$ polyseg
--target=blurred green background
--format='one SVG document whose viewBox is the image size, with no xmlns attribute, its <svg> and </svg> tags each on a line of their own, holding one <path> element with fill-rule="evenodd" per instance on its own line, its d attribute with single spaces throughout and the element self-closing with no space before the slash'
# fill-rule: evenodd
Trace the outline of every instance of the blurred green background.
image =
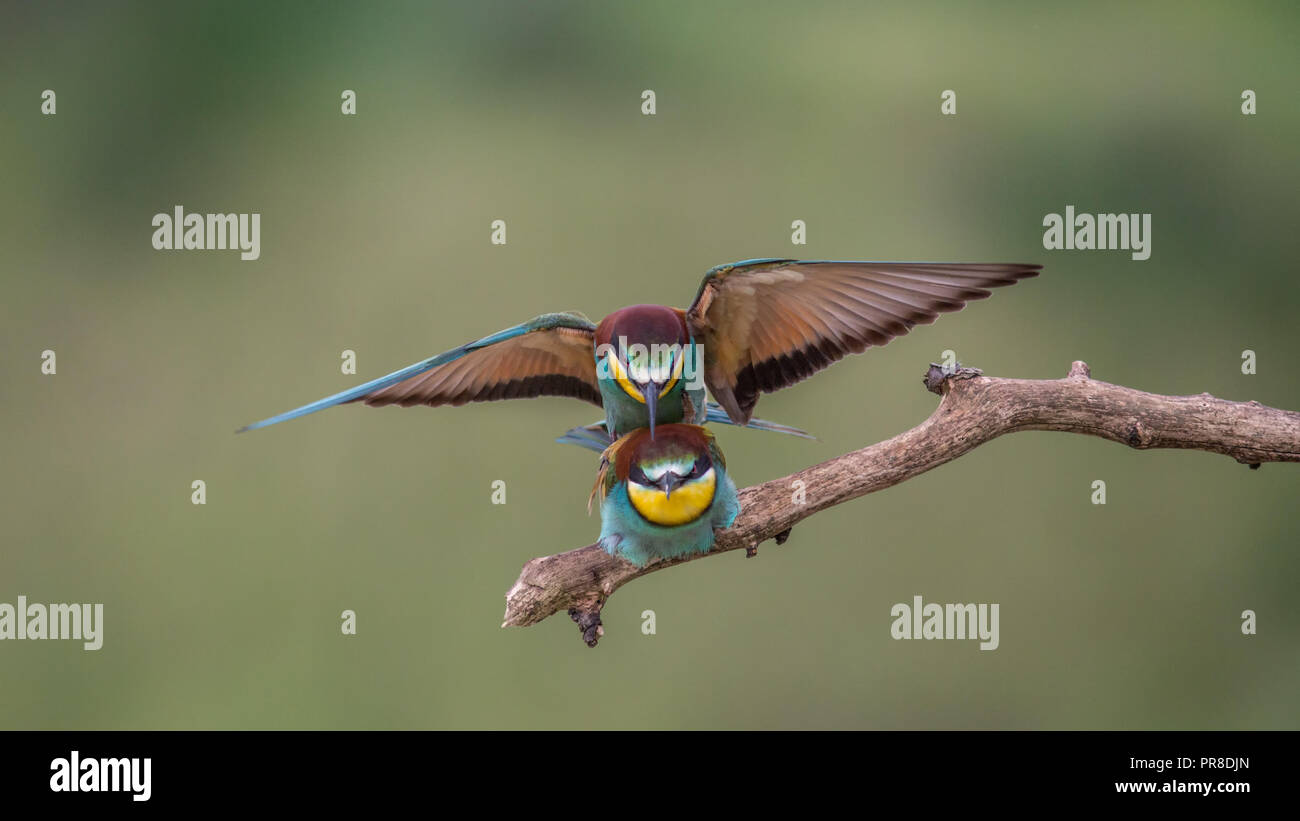
<svg viewBox="0 0 1300 821">
<path fill-rule="evenodd" d="M 814 430 L 818 443 L 722 428 L 717 432 L 741 486 L 781 476 L 918 424 L 936 405 L 918 379 L 945 348 L 993 375 L 1056 378 L 1084 358 L 1097 378 L 1157 392 L 1212 394 L 1300 410 L 1294 355 L 1299 295 L 1294 204 L 1300 181 L 1296 4 L 848 4 L 482 2 L 458 4 L 12 4 L 0 33 L 0 242 L 3 269 L 0 601 L 104 602 L 104 649 L 48 640 L 0 643 L 0 728 L 1300 728 L 1299 466 L 1246 467 L 1201 452 L 1138 452 L 1084 436 L 1030 432 L 1000 439 L 935 472 L 815 516 L 749 561 L 737 552 L 638 580 L 610 599 L 602 644 L 589 651 L 563 614 L 531 629 L 500 629 L 504 594 L 527 559 L 591 543 L 600 525 L 584 511 L 595 455 L 551 443 L 562 429 L 599 418 L 597 409 L 560 398 L 443 409 L 341 408 L 244 436 L 234 429 L 546 311 L 577 308 L 594 317 L 635 301 L 686 305 L 708 266 L 753 256 L 1044 262 L 1045 274 L 760 402 L 759 415 Z M 889 608 L 918 594 L 933 602 L 1000 602 L 1001 645 L 891 640 Z M 262 213 L 262 253 L 153 251 L 151 217 L 180 204 L 190 211 Z M 1044 251 L 1042 217 L 1070 204 L 1082 212 L 1151 212 L 1154 253 Z M 342 89 L 358 92 L 358 116 L 340 115 Z M 489 244 L 492 220 L 508 221 L 508 245 Z M 939 115 L 942 90 L 958 92 L 957 116 Z M 792 220 L 807 221 L 808 246 L 790 245 Z M 1258 612 L 1258 636 L 1241 635 L 1240 612 Z M 342 610 L 358 613 L 358 635 L 340 635 Z M 1256 90 L 1259 114 L 1242 116 L 1240 93 Z M 340 373 L 342 350 L 358 352 L 358 375 Z M 39 373 L 45 348 L 57 351 L 58 375 Z M 1108 482 L 1108 504 L 1089 503 L 1094 479 Z M 657 92 L 657 115 L 641 115 L 641 90 Z M 1240 373 L 1245 348 L 1258 352 L 1258 375 Z M 190 504 L 192 480 L 207 482 L 207 505 Z M 39 113 L 45 88 L 57 91 L 57 115 Z M 657 612 L 657 635 L 641 635 L 644 609 Z M 508 504 L 490 504 L 495 479 L 507 482 Z"/>
</svg>

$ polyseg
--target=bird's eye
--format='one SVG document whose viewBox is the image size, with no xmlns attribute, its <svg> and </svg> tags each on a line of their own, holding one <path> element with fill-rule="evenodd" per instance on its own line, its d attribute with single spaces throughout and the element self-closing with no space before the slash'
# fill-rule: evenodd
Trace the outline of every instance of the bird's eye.
<svg viewBox="0 0 1300 821">
<path fill-rule="evenodd" d="M 705 474 L 711 466 L 710 460 L 705 456 L 701 454 L 696 460 L 690 473 L 686 478 L 689 479 L 695 479 Z"/>
<path fill-rule="evenodd" d="M 646 475 L 639 464 L 634 463 L 629 470 L 629 480 L 643 486 L 649 486 L 653 484 Z"/>
</svg>

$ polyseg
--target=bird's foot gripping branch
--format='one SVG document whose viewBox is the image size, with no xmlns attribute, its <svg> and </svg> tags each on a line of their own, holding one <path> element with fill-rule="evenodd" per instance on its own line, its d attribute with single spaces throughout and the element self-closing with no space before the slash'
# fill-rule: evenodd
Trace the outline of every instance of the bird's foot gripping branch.
<svg viewBox="0 0 1300 821">
<path fill-rule="evenodd" d="M 1139 449 L 1180 448 L 1223 454 L 1254 468 L 1265 462 L 1300 462 L 1300 413 L 1267 407 L 1255 401 L 1235 402 L 1203 394 L 1188 396 L 1157 395 L 1092 379 L 1087 364 L 1075 361 L 1065 379 L 1035 380 L 986 377 L 978 369 L 931 366 L 924 379 L 928 388 L 943 397 L 935 411 L 919 425 L 888 440 L 854 451 L 791 475 L 740 490 L 741 513 L 731 527 L 718 531 L 711 551 L 635 566 L 594 545 L 528 561 L 509 593 L 503 626 L 531 626 L 560 611 L 568 611 L 591 647 L 603 633 L 600 611 L 616 589 L 639 576 L 743 547 L 751 556 L 761 542 L 774 538 L 780 545 L 795 524 L 819 511 L 872 492 L 885 489 L 952 460 L 1003 434 L 1029 430 L 1058 431 L 1091 435 Z M 793 503 L 791 488 L 797 480 L 809 489 L 803 504 Z"/>
</svg>

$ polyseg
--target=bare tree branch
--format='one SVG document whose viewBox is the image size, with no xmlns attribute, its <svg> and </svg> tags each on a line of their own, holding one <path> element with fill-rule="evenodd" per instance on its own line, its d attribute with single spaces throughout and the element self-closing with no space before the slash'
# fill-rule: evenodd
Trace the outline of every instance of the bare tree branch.
<svg viewBox="0 0 1300 821">
<path fill-rule="evenodd" d="M 1300 462 L 1300 413 L 1271 408 L 1256 402 L 1233 402 L 1203 394 L 1192 396 L 1163 396 L 1093 380 L 1086 363 L 1075 361 L 1067 377 L 1057 380 L 1030 380 L 984 377 L 979 370 L 959 367 L 949 373 L 933 364 L 924 379 L 928 388 L 943 397 L 937 409 L 922 424 L 892 438 L 778 479 L 741 490 L 742 513 L 730 529 L 718 531 L 712 551 L 638 568 L 594 545 L 529 561 L 508 593 L 504 626 L 532 626 L 558 611 L 567 610 L 591 647 L 603 633 L 599 614 L 608 597 L 623 584 L 651 572 L 741 548 L 754 556 L 758 543 L 774 538 L 782 544 L 795 524 L 823 509 L 892 486 L 952 460 L 1001 435 L 1026 430 L 1063 431 L 1097 436 L 1138 449 L 1171 448 L 1194 449 L 1227 455 L 1255 469 L 1263 462 Z M 794 483 L 803 480 L 806 496 L 804 504 L 795 504 Z"/>
</svg>

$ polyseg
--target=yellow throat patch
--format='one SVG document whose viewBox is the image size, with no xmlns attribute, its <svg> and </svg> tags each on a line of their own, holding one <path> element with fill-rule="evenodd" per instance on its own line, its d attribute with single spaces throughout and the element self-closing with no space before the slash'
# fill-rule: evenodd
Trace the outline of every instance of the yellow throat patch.
<svg viewBox="0 0 1300 821">
<path fill-rule="evenodd" d="M 674 526 L 686 524 L 696 520 L 711 506 L 716 488 L 716 476 L 714 468 L 710 468 L 698 478 L 673 490 L 671 497 L 658 487 L 647 487 L 631 481 L 627 481 L 627 491 L 630 502 L 638 513 L 649 522 L 663 526 Z"/>
</svg>

